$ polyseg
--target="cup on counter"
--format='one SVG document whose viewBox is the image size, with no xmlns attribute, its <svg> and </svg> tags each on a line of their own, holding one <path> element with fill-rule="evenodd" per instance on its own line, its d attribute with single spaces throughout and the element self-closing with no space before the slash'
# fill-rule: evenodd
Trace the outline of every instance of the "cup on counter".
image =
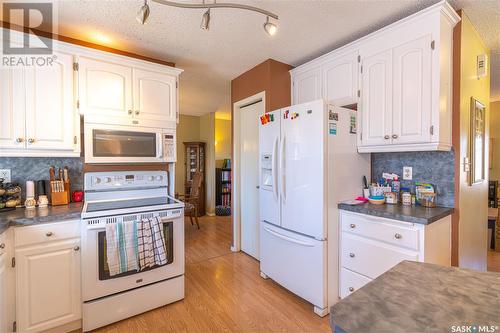
<svg viewBox="0 0 500 333">
<path fill-rule="evenodd" d="M 366 188 L 367 189 L 363 189 L 363 197 L 367 199 L 370 197 L 370 189 Z"/>
</svg>

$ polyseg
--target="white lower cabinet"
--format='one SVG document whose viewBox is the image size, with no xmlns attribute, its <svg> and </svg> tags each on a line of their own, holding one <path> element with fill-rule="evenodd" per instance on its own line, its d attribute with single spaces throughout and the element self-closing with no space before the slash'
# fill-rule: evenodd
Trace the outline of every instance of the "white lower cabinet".
<svg viewBox="0 0 500 333">
<path fill-rule="evenodd" d="M 80 240 L 77 226 L 79 221 L 53 223 L 54 231 L 49 230 L 52 224 L 19 228 L 16 231 L 16 240 L 20 245 L 16 245 L 15 253 L 16 265 L 16 316 L 17 332 L 40 332 L 48 330 L 64 332 L 70 331 L 81 327 L 81 284 L 80 261 Z"/>
<path fill-rule="evenodd" d="M 15 287 L 14 274 L 14 270 L 11 264 L 11 260 L 13 253 L 12 248 L 13 250 L 12 234 L 10 229 L 0 234 L 0 332 L 2 333 L 9 332 L 7 333 L 13 332 L 15 319 L 15 295 L 14 291 Z"/>
<path fill-rule="evenodd" d="M 6 245 L 5 242 L 5 238 L 3 234 L 0 237 L 0 332 L 9 332 L 9 324 L 7 310 L 8 305 L 7 298 L 3 295 L 6 295 L 8 289 L 7 282 L 7 263 L 5 249 Z"/>
<path fill-rule="evenodd" d="M 449 266 L 451 262 L 451 217 L 449 216 L 427 225 L 405 222 L 346 211 L 340 211 L 341 230 L 340 243 L 340 297 L 344 298 L 404 260 L 425 262 Z"/>
</svg>

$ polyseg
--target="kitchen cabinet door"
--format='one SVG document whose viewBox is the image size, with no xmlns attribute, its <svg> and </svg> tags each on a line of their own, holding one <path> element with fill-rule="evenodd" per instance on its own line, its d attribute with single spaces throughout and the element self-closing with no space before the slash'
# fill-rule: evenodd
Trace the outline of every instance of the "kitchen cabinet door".
<svg viewBox="0 0 500 333">
<path fill-rule="evenodd" d="M 56 57 L 52 66 L 34 67 L 26 70 L 26 142 L 28 150 L 50 150 L 55 151 L 60 150 L 73 151 L 76 147 L 77 139 L 75 131 L 75 119 L 78 115 L 75 103 L 73 84 L 73 56 L 67 53 L 55 52 Z"/>
<path fill-rule="evenodd" d="M 80 57 L 78 61 L 79 65 L 79 93 L 80 109 L 87 121 L 91 118 L 96 122 L 121 125 L 133 125 L 132 68 L 105 61 L 101 61 L 83 57 Z"/>
<path fill-rule="evenodd" d="M 338 106 L 342 106 L 356 104 L 358 100 L 358 51 L 355 51 L 327 62 L 322 68 L 323 82 L 323 95 L 327 102 Z"/>
<path fill-rule="evenodd" d="M 25 149 L 25 100 L 23 79 L 24 71 L 22 68 L 10 68 L 4 67 L 0 69 L 0 149 Z"/>
<path fill-rule="evenodd" d="M 408 42 L 393 49 L 393 59 L 394 81 L 393 94 L 393 131 L 392 136 L 394 144 L 430 142 L 430 132 L 432 109 L 431 91 L 432 87 L 432 74 L 431 61 L 432 56 L 431 41 L 432 39 L 430 35 L 425 36 Z"/>
<path fill-rule="evenodd" d="M 382 145 L 386 145 L 391 143 L 392 125 L 392 84 L 393 80 L 392 75 L 392 50 L 388 50 L 383 52 L 378 53 L 362 58 L 362 64 L 363 68 L 361 94 L 361 125 L 362 129 L 361 136 L 361 146 Z"/>
<path fill-rule="evenodd" d="M 322 84 L 321 69 L 319 67 L 299 74 L 293 78 L 293 104 L 299 104 L 316 100 L 322 98 Z"/>
<path fill-rule="evenodd" d="M 133 69 L 134 114 L 134 118 L 138 119 L 141 126 L 162 127 L 160 128 L 170 127 L 169 124 L 174 124 L 170 126 L 175 127 L 177 113 L 176 115 L 177 106 L 176 77 L 168 74 L 154 72 L 138 69 Z"/>
<path fill-rule="evenodd" d="M 9 332 L 11 331 L 9 327 L 12 323 L 9 323 L 8 314 L 8 300 L 6 296 L 8 292 L 7 283 L 8 279 L 7 274 L 7 261 L 5 257 L 8 255 L 4 252 L 5 246 L 5 241 L 0 234 L 0 332 Z"/>
<path fill-rule="evenodd" d="M 40 332 L 66 324 L 81 319 L 80 259 L 80 253 L 79 249 L 80 239 L 70 239 L 63 241 L 57 241 L 23 248 L 15 250 L 16 262 L 17 328 L 19 332 Z"/>
</svg>

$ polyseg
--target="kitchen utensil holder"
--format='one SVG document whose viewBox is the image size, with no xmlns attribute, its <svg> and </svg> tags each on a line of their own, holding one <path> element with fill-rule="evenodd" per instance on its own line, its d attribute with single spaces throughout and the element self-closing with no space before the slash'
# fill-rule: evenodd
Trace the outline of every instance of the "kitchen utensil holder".
<svg viewBox="0 0 500 333">
<path fill-rule="evenodd" d="M 55 192 L 54 189 L 53 185 L 51 185 L 51 205 L 54 206 L 62 205 L 66 205 L 70 203 L 70 183 L 71 182 L 68 181 L 64 182 L 64 191 Z"/>
</svg>

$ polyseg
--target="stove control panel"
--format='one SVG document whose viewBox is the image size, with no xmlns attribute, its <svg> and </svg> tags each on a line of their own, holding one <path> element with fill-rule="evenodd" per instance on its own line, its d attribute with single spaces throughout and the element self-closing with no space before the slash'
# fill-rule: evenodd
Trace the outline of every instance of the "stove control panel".
<svg viewBox="0 0 500 333">
<path fill-rule="evenodd" d="M 85 174 L 84 187 L 85 191 L 96 190 L 107 190 L 121 188 L 125 189 L 129 188 L 168 187 L 168 172 L 164 171 L 121 171 L 119 172 L 94 172 Z"/>
</svg>

